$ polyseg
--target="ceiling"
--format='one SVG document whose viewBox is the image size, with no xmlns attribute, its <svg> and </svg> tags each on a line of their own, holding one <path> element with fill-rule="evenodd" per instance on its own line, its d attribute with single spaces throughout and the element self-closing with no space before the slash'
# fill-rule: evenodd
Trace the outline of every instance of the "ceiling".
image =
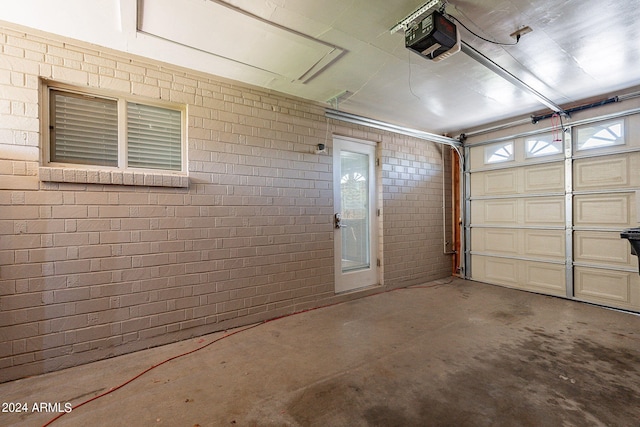
<svg viewBox="0 0 640 427">
<path fill-rule="evenodd" d="M 391 34 L 392 27 L 423 4 L 423 0 L 173 0 L 22 0 L 2 6 L 0 20 L 11 22 L 236 80 L 323 103 L 349 113 L 436 133 L 454 135 L 482 125 L 529 114 L 551 112 L 535 96 L 501 77 L 462 51 L 440 62 L 427 60 L 405 48 L 403 31 Z M 525 25 L 534 31 L 522 36 L 518 44 L 511 46 L 496 45 L 483 40 L 459 25 L 462 40 L 540 94 L 563 108 L 588 98 L 614 96 L 619 91 L 640 85 L 640 0 L 449 0 L 445 10 L 475 33 L 487 39 L 508 43 L 516 41 L 509 35 Z"/>
</svg>

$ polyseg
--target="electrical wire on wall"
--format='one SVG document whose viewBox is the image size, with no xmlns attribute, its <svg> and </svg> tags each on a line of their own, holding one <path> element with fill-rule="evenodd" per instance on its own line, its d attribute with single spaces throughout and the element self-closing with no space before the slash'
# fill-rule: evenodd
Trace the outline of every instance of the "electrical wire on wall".
<svg viewBox="0 0 640 427">
<path fill-rule="evenodd" d="M 452 15 L 447 15 L 458 23 L 469 32 L 476 37 L 486 42 L 497 45 L 502 46 L 513 46 L 518 44 L 521 36 L 520 33 L 516 35 L 516 42 L 507 43 L 494 41 L 481 36 L 470 29 L 462 22 L 459 19 Z"/>
</svg>

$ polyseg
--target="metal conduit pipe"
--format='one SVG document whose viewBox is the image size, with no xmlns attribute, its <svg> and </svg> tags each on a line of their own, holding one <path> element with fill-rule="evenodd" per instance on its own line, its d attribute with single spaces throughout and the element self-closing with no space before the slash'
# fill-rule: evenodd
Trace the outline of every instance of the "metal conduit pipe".
<svg viewBox="0 0 640 427">
<path fill-rule="evenodd" d="M 459 164 L 459 169 L 461 178 L 464 173 L 464 156 L 461 151 L 462 144 L 459 140 L 415 129 L 400 126 L 332 109 L 325 110 L 325 117 L 341 121 L 404 135 L 449 146 L 454 149 L 460 159 Z M 460 184 L 460 205 L 461 224 L 464 224 L 464 219 L 465 215 L 463 202 L 465 193 L 464 186 L 464 180 L 461 179 Z M 464 225 L 460 227 L 461 238 L 461 246 L 460 253 L 464 253 Z M 446 235 L 443 235 L 445 243 L 444 254 L 451 254 L 455 252 L 447 252 L 446 247 Z M 463 258 L 461 258 L 461 271 L 465 271 Z M 444 209 L 444 189 L 443 192 L 443 221 L 445 216 Z M 446 234 L 446 221 L 443 227 L 443 234 Z M 444 159 L 443 161 L 443 190 L 444 188 Z"/>
<path fill-rule="evenodd" d="M 458 147 L 462 146 L 460 141 L 452 138 L 414 129 L 396 125 L 336 110 L 331 109 L 327 109 L 324 115 L 328 118 L 379 129 L 414 137 L 421 139 L 452 146 Z"/>
<path fill-rule="evenodd" d="M 443 254 L 455 254 L 456 252 L 455 250 L 451 251 L 448 250 L 447 245 L 449 242 L 447 241 L 446 218 L 446 209 L 445 186 L 445 151 L 443 146 L 441 153 L 441 160 L 443 169 L 442 188 L 442 209 L 443 231 Z"/>
<path fill-rule="evenodd" d="M 325 110 L 325 117 L 358 125 L 365 126 L 413 137 L 424 140 L 451 146 L 459 156 L 461 165 L 465 157 L 460 150 L 462 143 L 456 139 L 406 127 L 395 125 L 369 118 L 331 109 Z"/>
</svg>

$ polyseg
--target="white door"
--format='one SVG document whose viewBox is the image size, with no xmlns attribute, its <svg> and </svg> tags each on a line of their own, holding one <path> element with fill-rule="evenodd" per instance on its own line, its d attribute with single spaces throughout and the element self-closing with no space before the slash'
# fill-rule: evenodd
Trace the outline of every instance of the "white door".
<svg viewBox="0 0 640 427">
<path fill-rule="evenodd" d="M 335 137 L 333 148 L 334 196 L 334 222 L 335 232 L 334 237 L 335 259 L 335 292 L 343 292 L 378 284 L 377 261 L 377 238 L 375 192 L 375 145 L 341 137 Z"/>
</svg>

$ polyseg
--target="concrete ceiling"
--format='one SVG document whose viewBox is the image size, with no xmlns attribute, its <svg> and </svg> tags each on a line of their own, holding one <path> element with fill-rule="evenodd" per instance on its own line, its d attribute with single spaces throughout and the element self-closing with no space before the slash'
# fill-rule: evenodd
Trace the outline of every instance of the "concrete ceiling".
<svg viewBox="0 0 640 427">
<path fill-rule="evenodd" d="M 338 95 L 346 93 L 337 105 L 340 110 L 388 122 L 436 133 L 456 134 L 485 124 L 533 113 L 543 113 L 551 111 L 528 92 L 511 84 L 462 52 L 436 64 L 404 48 L 404 32 L 389 32 L 394 25 L 423 4 L 422 0 L 96 0 L 23 0 L 2 5 L 0 19 L 236 80 L 327 104 Z M 616 95 L 618 91 L 640 85 L 640 0 L 450 0 L 445 11 L 486 39 L 509 43 L 515 41 L 509 35 L 525 25 L 533 28 L 514 46 L 501 46 L 482 40 L 459 25 L 462 40 L 554 103 L 564 107 L 588 98 Z"/>
</svg>

